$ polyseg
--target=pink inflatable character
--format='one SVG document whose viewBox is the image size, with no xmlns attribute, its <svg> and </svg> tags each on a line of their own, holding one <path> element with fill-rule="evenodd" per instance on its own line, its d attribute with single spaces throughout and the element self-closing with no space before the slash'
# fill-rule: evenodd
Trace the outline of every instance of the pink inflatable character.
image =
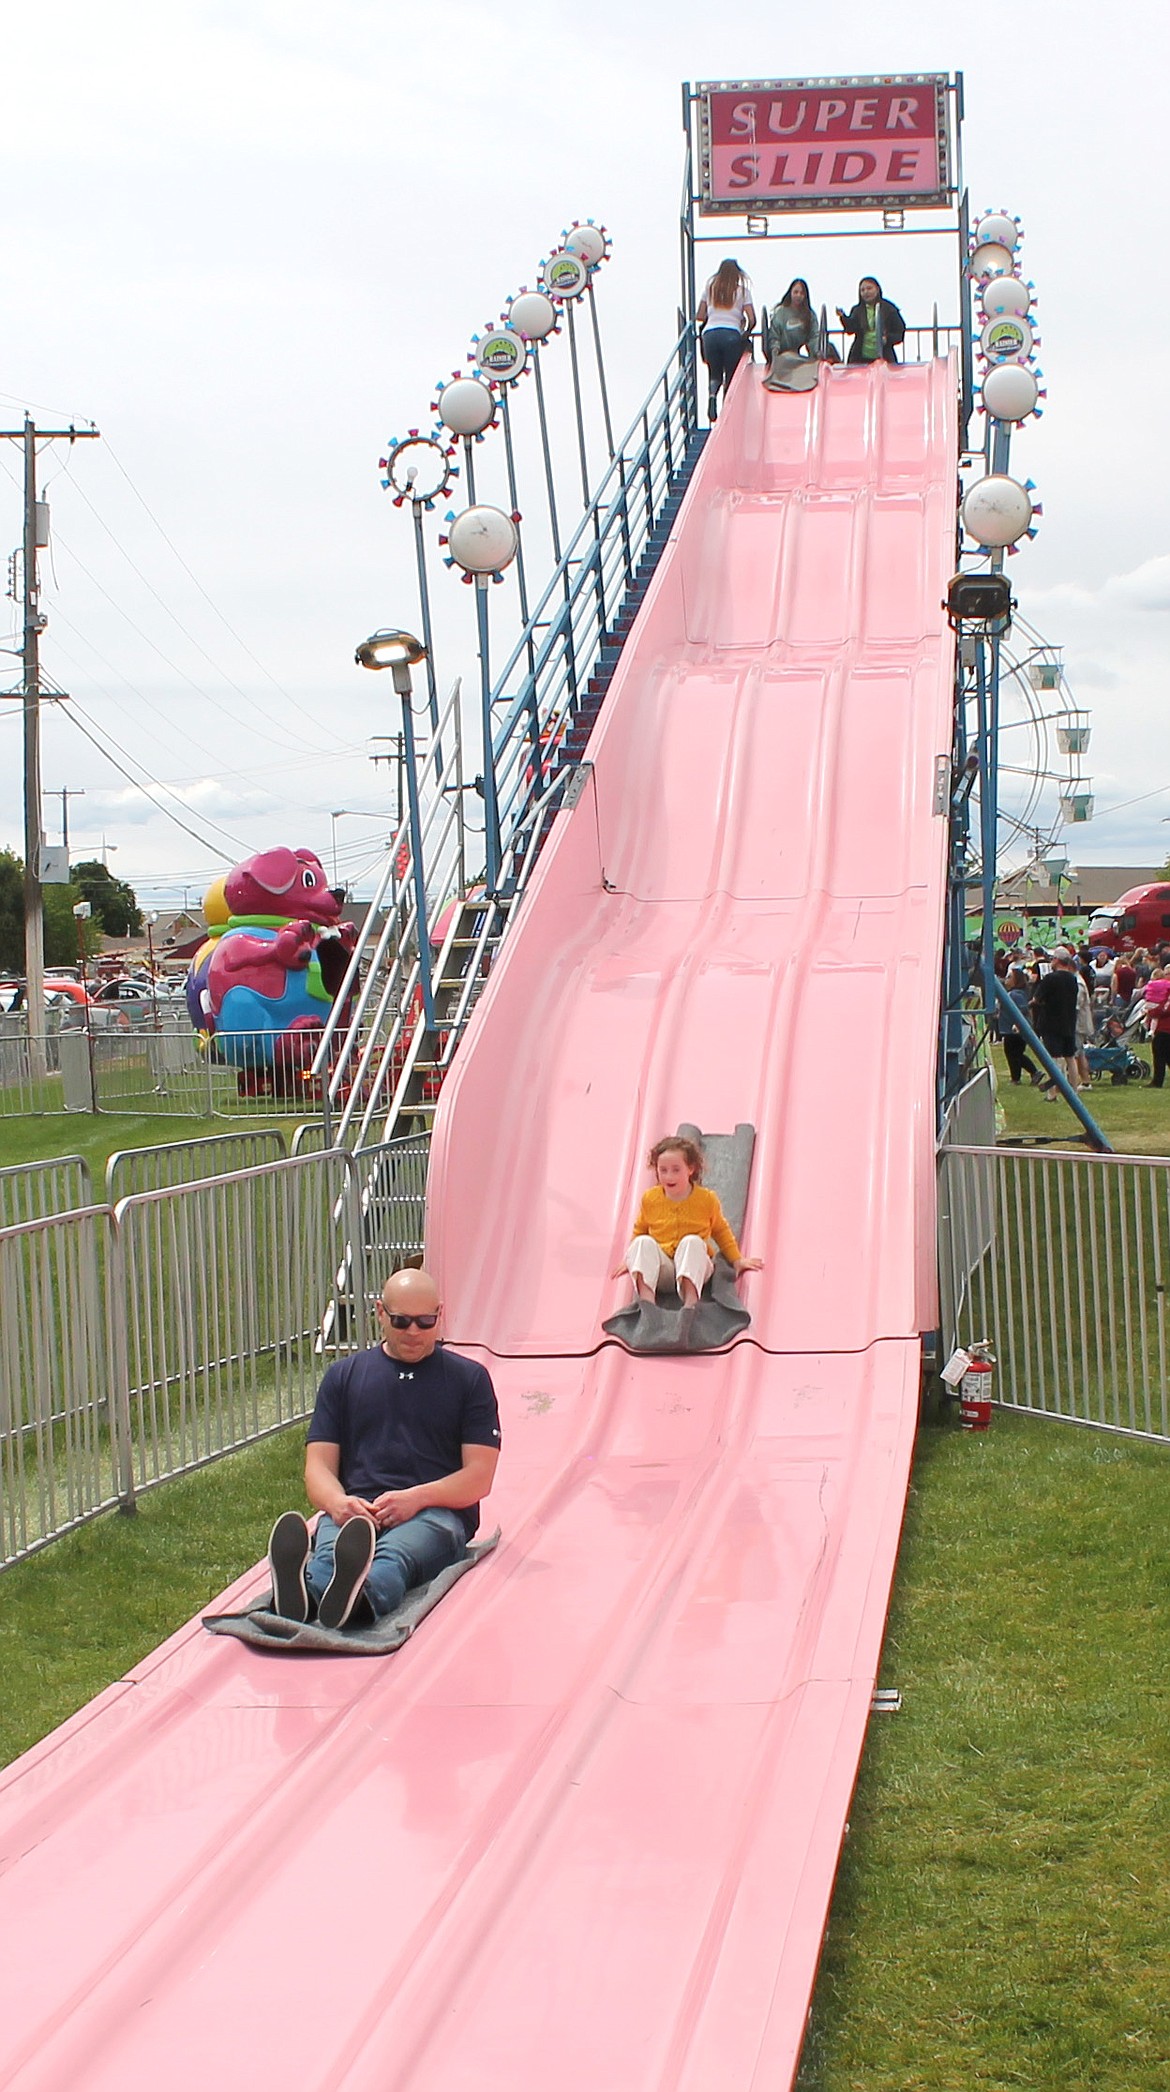
<svg viewBox="0 0 1170 2092">
<path fill-rule="evenodd" d="M 215 944 L 198 985 L 202 1024 L 213 1035 L 215 1056 L 236 1066 L 246 1087 L 284 1091 L 309 1066 L 325 1019 L 341 987 L 356 935 L 353 925 L 340 923 L 340 903 L 330 889 L 320 860 L 311 850 L 280 848 L 259 854 L 232 869 L 222 885 L 229 920 L 210 929 Z"/>
</svg>

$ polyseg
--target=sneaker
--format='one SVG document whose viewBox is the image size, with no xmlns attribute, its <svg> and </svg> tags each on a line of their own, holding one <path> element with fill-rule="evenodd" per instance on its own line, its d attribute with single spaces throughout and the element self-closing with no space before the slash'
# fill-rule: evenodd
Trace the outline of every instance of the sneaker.
<svg viewBox="0 0 1170 2092">
<path fill-rule="evenodd" d="M 377 1536 L 373 1523 L 366 1518 L 354 1517 L 341 1526 L 335 1545 L 333 1575 L 320 1601 L 317 1619 L 321 1627 L 335 1631 L 345 1625 L 360 1594 L 374 1554 Z"/>
<path fill-rule="evenodd" d="M 713 391 L 709 393 L 708 406 L 708 412 L 709 420 L 712 424 L 717 420 L 718 412 L 718 393 Z"/>
<path fill-rule="evenodd" d="M 283 1617 L 298 1623 L 306 1623 L 309 1611 L 305 1569 L 310 1550 L 310 1537 L 305 1518 L 295 1511 L 287 1511 L 276 1520 L 270 1536 L 268 1558 L 273 1590 L 272 1610 Z"/>
</svg>

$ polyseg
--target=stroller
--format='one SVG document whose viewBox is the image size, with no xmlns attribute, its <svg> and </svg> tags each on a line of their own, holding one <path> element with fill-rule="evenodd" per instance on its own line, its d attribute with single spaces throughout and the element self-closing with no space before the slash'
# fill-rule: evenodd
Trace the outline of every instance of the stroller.
<svg viewBox="0 0 1170 2092">
<path fill-rule="evenodd" d="M 1093 1080 L 1103 1079 L 1107 1074 L 1114 1087 L 1149 1077 L 1150 1063 L 1133 1050 L 1130 1039 L 1136 1031 L 1136 1025 L 1129 1025 L 1121 1016 L 1111 1015 L 1105 1019 L 1094 1042 L 1086 1048 L 1086 1056 Z"/>
</svg>

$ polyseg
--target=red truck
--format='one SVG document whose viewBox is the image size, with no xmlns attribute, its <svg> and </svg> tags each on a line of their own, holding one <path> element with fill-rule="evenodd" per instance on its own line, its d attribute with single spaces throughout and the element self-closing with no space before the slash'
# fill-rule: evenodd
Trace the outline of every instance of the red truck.
<svg viewBox="0 0 1170 2092">
<path fill-rule="evenodd" d="M 1146 948 L 1152 950 L 1160 944 L 1170 942 L 1170 883 L 1158 882 L 1137 887 L 1124 893 L 1117 902 L 1094 911 L 1089 922 L 1087 936 L 1090 947 L 1117 952 Z"/>
</svg>

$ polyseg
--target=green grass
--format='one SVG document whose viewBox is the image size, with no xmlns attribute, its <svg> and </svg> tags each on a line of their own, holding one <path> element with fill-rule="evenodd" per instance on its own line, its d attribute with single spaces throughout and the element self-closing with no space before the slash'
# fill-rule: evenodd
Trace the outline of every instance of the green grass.
<svg viewBox="0 0 1170 2092">
<path fill-rule="evenodd" d="M 203 1117 L 166 1117 L 156 1114 L 77 1114 L 50 1117 L 0 1118 L 0 1167 L 79 1153 L 89 1162 L 96 1200 L 103 1199 L 105 1168 L 110 1155 L 122 1149 L 161 1145 L 223 1133 L 281 1126 L 289 1142 L 298 1120 L 286 1119 L 241 1120 L 233 1125 Z"/>
<path fill-rule="evenodd" d="M 902 1713 L 872 1720 L 801 2071 L 800 2092 L 965 2092 L 971 2087 L 1083 2088 L 1093 2092 L 1162 2092 L 1170 2077 L 1170 1648 L 1164 1627 L 1170 1556 L 1165 1513 L 1170 1451 L 1030 1419 L 999 1415 L 985 1438 L 930 1424 L 921 1432 L 882 1676 L 904 1692 Z M 301 1497 L 302 1434 L 295 1430 L 145 1497 L 135 1520 L 109 1516 L 0 1577 L 0 1754 L 15 1754 L 133 1664 L 261 1554 L 272 1516 Z"/>
<path fill-rule="evenodd" d="M 1170 1155 L 1170 1085 L 1155 1091 L 1148 1082 L 1114 1087 L 1107 1080 L 1095 1083 L 1083 1100 L 1118 1153 Z M 1044 1137 L 1065 1146 L 1081 1138 L 1082 1127 L 1066 1103 L 1049 1104 L 1025 1077 L 1019 1088 L 1011 1086 L 1001 1046 L 993 1049 L 999 1097 L 1004 1113 L 1008 1137 Z M 1149 1062 L 1149 1050 L 1142 1048 L 1142 1056 Z"/>
<path fill-rule="evenodd" d="M 1170 2078 L 1170 1660 L 1165 1614 L 1170 1581 L 1170 1450 L 1002 1413 L 984 1438 L 929 1424 L 920 1435 L 881 1680 L 903 1690 L 903 1712 L 871 1722 L 798 2084 L 804 2092 L 968 2092 L 968 2088 L 1164 2092 Z M 0 1576 L 0 1759 L 21 1751 L 137 1661 L 261 1554 L 272 1516 L 301 1497 L 302 1431 L 298 1428 L 144 1496 L 136 1518 L 107 1517 Z M 96 1168 L 111 1148 L 206 1132 L 207 1121 L 103 1120 L 37 1121 L 35 1153 L 88 1151 Z M 1091 1104 L 1119 1151 L 1170 1154 L 1170 1092 L 1100 1087 Z M 996 1051 L 1008 1133 L 1070 1136 L 1078 1130 L 1068 1111 L 1008 1085 Z M 0 1121 L 0 1160 L 13 1129 Z"/>
<path fill-rule="evenodd" d="M 977 2086 L 1163 2092 L 1170 2078 L 1170 1653 L 1165 1629 L 1170 1556 L 1166 1514 L 1170 1451 L 1035 1420 L 999 1415 L 985 1438 L 930 1426 L 921 1433 L 881 1680 L 904 1692 L 902 1713 L 874 1718 L 852 1813 L 799 2083 L 802 2092 L 951 2092 Z"/>
<path fill-rule="evenodd" d="M 272 1520 L 283 1507 L 303 1506 L 304 1426 L 297 1426 L 202 1470 L 144 1494 L 132 1518 L 110 1513 L 0 1574 L 0 1764 L 19 1754 L 141 1659 L 263 1554 Z"/>
</svg>

